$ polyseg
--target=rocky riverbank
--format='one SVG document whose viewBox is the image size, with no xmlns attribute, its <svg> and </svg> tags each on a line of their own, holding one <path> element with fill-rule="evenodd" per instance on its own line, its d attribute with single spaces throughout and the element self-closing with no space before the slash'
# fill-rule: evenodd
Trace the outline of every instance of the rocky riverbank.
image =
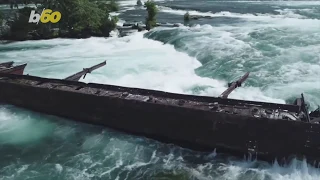
<svg viewBox="0 0 320 180">
<path fill-rule="evenodd" d="M 146 25 L 141 22 L 127 22 L 120 26 L 116 26 L 118 27 L 116 28 L 119 33 L 120 38 L 121 37 L 126 36 L 132 33 L 137 32 L 138 32 L 146 30 Z M 183 25 L 179 23 L 172 24 L 166 23 L 158 23 L 157 22 L 156 27 L 175 27 L 179 27 Z"/>
<path fill-rule="evenodd" d="M 141 31 L 145 30 L 149 30 L 154 27 L 178 27 L 182 25 L 178 23 L 156 23 L 154 11 L 157 11 L 154 3 L 149 3 L 142 4 L 141 1 L 137 1 L 137 6 L 141 6 L 146 5 L 148 13 L 148 22 L 127 22 L 120 26 L 116 26 L 118 19 L 114 16 L 112 17 L 116 19 L 109 20 L 108 18 L 102 19 L 97 19 L 97 21 L 93 23 L 87 22 L 80 19 L 75 19 L 70 16 L 72 20 L 69 22 L 64 21 L 58 24 L 39 24 L 40 25 L 32 24 L 28 23 L 29 16 L 32 9 L 31 7 L 23 7 L 22 9 L 18 9 L 6 10 L 11 12 L 6 18 L 3 22 L 0 28 L 0 40 L 13 41 L 38 40 L 44 39 L 65 38 L 79 38 L 100 37 L 109 37 L 111 31 L 115 31 L 119 32 L 119 36 L 125 36 L 133 32 Z M 193 20 L 197 20 L 203 18 L 211 19 L 211 16 L 188 15 L 188 21 Z M 95 4 L 91 4 L 97 11 L 101 11 L 101 7 L 95 7 Z M 17 18 L 12 15 L 16 13 L 20 14 Z M 96 13 L 102 15 L 103 12 Z M 74 28 L 70 28 L 70 26 L 75 26 Z M 118 9 L 114 9 L 115 13 Z M 149 17 L 150 13 L 153 17 Z M 84 5 L 78 5 L 81 7 Z M 147 23 L 148 25 L 144 24 Z"/>
</svg>

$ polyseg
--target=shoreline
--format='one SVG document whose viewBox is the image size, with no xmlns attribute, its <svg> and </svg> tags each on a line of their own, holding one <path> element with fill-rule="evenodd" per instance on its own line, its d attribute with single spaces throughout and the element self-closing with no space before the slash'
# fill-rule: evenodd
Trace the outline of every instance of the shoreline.
<svg viewBox="0 0 320 180">
<path fill-rule="evenodd" d="M 0 37 L 0 42 L 3 41 L 7 41 L 7 43 L 17 42 L 30 41 L 45 40 L 56 39 L 60 38 L 61 39 L 85 39 L 93 37 L 102 37 L 107 38 L 112 37 L 110 32 L 109 36 L 105 36 L 94 33 L 90 33 L 78 36 L 76 35 L 71 35 L 67 33 L 65 34 L 48 37 L 38 37 L 30 35 L 30 38 L 20 39 L 8 38 L 4 36 Z M 140 32 L 146 30 L 145 24 L 141 24 L 134 22 L 127 22 L 120 26 L 119 26 L 112 31 L 118 31 L 118 36 L 121 37 L 127 36 L 134 32 Z M 161 23 L 157 23 L 157 27 L 166 27 L 170 28 L 179 27 L 183 25 L 179 23 L 169 24 Z"/>
</svg>

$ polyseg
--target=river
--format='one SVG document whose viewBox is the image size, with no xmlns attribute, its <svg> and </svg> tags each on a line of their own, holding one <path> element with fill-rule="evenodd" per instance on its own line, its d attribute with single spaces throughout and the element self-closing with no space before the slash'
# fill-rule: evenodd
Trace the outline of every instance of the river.
<svg viewBox="0 0 320 180">
<path fill-rule="evenodd" d="M 148 32 L 137 32 L 125 37 L 77 39 L 60 39 L 18 42 L 0 45 L 0 62 L 13 60 L 17 63 L 28 63 L 24 74 L 56 78 L 64 78 L 84 68 L 106 60 L 108 64 L 85 77 L 84 81 L 160 90 L 178 93 L 212 96 L 217 96 L 226 89 L 227 83 L 250 71 L 250 75 L 243 87 L 239 88 L 229 96 L 231 98 L 280 103 L 291 103 L 303 93 L 313 111 L 320 103 L 320 1 L 244 1 L 180 0 L 162 1 L 156 0 L 159 6 L 158 21 L 162 23 L 181 23 L 181 27 L 169 28 L 160 27 Z M 8 105 L 0 105 L 0 180 L 25 180 L 29 179 L 46 180 L 68 179 L 83 180 L 89 179 L 132 180 L 142 179 L 151 180 L 186 180 L 320 180 L 320 171 L 308 165 L 303 161 L 295 160 L 285 167 L 256 160 L 245 160 L 215 151 L 207 153 L 196 152 L 170 144 L 166 144 L 141 137 L 133 136 L 102 127 L 79 123 L 56 117 L 33 112 Z M 136 0 L 120 1 L 121 9 L 119 16 L 122 21 L 145 21 L 146 9 L 134 7 Z M 211 16 L 212 19 L 191 20 L 188 25 L 183 23 L 183 16 L 188 10 L 191 15 Z M 3 4 L 0 8 L 7 9 Z"/>
</svg>

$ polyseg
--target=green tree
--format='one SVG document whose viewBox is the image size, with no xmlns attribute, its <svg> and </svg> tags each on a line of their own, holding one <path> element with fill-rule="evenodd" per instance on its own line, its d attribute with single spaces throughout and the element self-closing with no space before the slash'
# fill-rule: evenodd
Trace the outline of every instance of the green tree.
<svg viewBox="0 0 320 180">
<path fill-rule="evenodd" d="M 110 16 L 109 12 L 118 10 L 118 5 L 113 1 L 106 3 L 101 4 L 101 2 L 96 3 L 86 0 L 80 0 L 75 9 L 73 9 L 70 15 L 69 22 L 70 28 L 71 26 L 71 31 L 77 34 L 81 34 L 87 36 L 85 35 L 91 34 L 99 36 L 108 36 L 111 31 L 116 28 L 117 18 Z"/>
<path fill-rule="evenodd" d="M 105 13 L 109 14 L 111 12 L 119 11 L 119 5 L 113 0 L 111 1 L 106 1 L 108 2 L 103 1 L 102 3 L 102 1 L 96 2 L 98 4 L 99 8 L 105 11 Z"/>
<path fill-rule="evenodd" d="M 156 5 L 154 1 L 150 0 L 149 0 L 145 3 L 145 7 L 147 8 L 148 15 L 146 19 L 146 29 L 149 30 L 156 26 L 156 17 L 158 10 Z"/>
<path fill-rule="evenodd" d="M 109 12 L 112 12 L 119 11 L 119 5 L 114 1 L 116 0 L 112 0 L 108 2 L 107 3 L 107 7 L 109 10 Z"/>
<path fill-rule="evenodd" d="M 29 19 L 30 11 L 35 9 L 32 8 L 26 7 L 23 8 L 18 10 L 18 14 L 15 14 L 15 16 L 12 21 L 8 21 L 8 24 L 11 30 L 4 35 L 15 40 L 24 40 L 30 38 L 28 37 L 30 32 L 35 29 L 35 24 L 32 24 L 28 23 Z"/>
<path fill-rule="evenodd" d="M 75 7 L 70 15 L 70 31 L 75 32 L 73 33 L 84 34 L 82 33 L 88 34 L 92 32 L 97 32 L 99 28 L 102 24 L 102 19 L 103 21 L 104 14 L 103 10 L 98 8 L 97 4 L 90 2 L 86 0 L 80 0 L 78 5 Z"/>
<path fill-rule="evenodd" d="M 41 23 L 37 24 L 28 23 L 30 12 L 34 9 L 26 7 L 18 10 L 13 19 L 14 20 L 9 22 L 10 30 L 5 37 L 16 40 L 21 40 L 30 39 L 30 36 L 36 39 L 51 38 L 56 37 L 57 34 L 61 37 L 69 37 L 80 38 L 92 36 L 108 36 L 111 31 L 116 28 L 116 24 L 118 20 L 117 17 L 111 17 L 109 13 L 115 11 L 119 10 L 118 4 L 113 0 L 106 2 L 98 2 L 91 0 L 23 0 L 25 4 L 32 3 L 36 5 L 35 11 L 40 14 L 44 8 L 48 8 L 54 11 L 58 11 L 63 15 L 59 22 L 54 24 L 50 23 L 44 24 Z M 10 0 L 17 4 L 22 3 L 18 0 Z M 55 32 L 54 28 L 58 28 L 60 33 Z"/>
<path fill-rule="evenodd" d="M 118 21 L 118 17 L 116 16 L 111 17 L 110 15 L 110 17 L 106 17 L 103 21 L 103 23 L 101 27 L 100 26 L 100 30 L 103 36 L 110 36 L 110 32 L 116 28 L 117 24 L 116 24 Z"/>
</svg>

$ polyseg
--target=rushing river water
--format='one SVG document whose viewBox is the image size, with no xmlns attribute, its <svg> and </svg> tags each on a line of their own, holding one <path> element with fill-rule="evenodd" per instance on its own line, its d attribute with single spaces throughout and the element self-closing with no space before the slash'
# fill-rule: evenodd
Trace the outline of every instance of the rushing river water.
<svg viewBox="0 0 320 180">
<path fill-rule="evenodd" d="M 123 38 L 94 38 L 73 40 L 65 39 L 20 42 L 0 45 L 0 62 L 12 60 L 18 63 L 28 62 L 25 74 L 56 78 L 62 78 L 107 59 L 107 65 L 87 76 L 84 82 L 95 82 L 169 91 L 178 93 L 217 96 L 227 87 L 227 83 L 249 71 L 251 75 L 243 86 L 231 94 L 231 98 L 283 103 L 290 103 L 303 92 L 313 111 L 320 102 L 320 2 L 312 1 L 247 1 L 175 0 L 173 1 L 157 1 L 159 8 L 158 21 L 164 23 L 183 23 L 183 15 L 187 10 L 192 15 L 212 16 L 212 19 L 202 19 L 190 22 L 191 27 L 185 26 L 173 28 L 157 28 L 150 32 L 139 32 Z M 205 153 L 196 152 L 144 138 L 125 134 L 101 127 L 78 123 L 55 117 L 36 113 L 8 105 L 0 105 L 0 180 L 25 180 L 29 179 L 46 180 L 68 179 L 83 180 L 87 179 L 134 180 L 139 179 L 212 180 L 320 180 L 320 170 L 311 167 L 302 161 L 294 161 L 289 165 L 284 167 L 259 161 L 247 161 L 217 152 Z M 136 0 L 120 2 L 121 6 L 120 19 L 128 21 L 144 21 L 146 9 L 134 7 Z M 1 5 L 2 10 L 8 8 Z"/>
</svg>

